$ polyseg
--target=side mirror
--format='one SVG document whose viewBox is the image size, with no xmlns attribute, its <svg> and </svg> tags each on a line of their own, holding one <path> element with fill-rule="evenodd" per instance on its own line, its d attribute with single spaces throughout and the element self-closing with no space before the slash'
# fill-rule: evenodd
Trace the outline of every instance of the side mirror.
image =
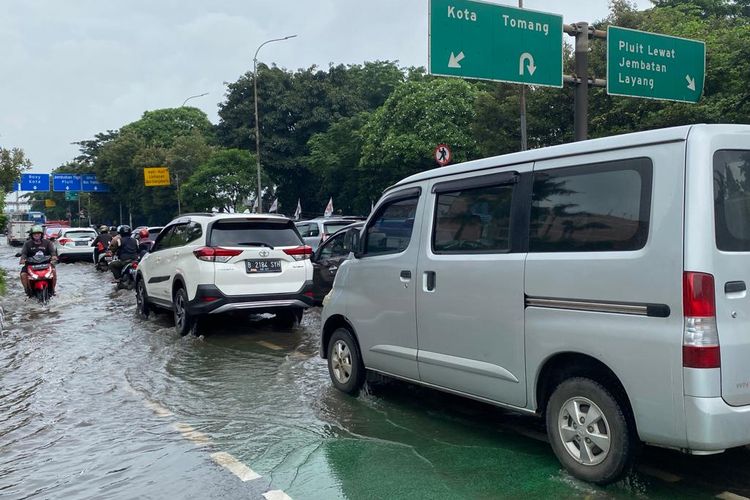
<svg viewBox="0 0 750 500">
<path fill-rule="evenodd" d="M 363 254 L 364 249 L 362 248 L 363 240 L 361 237 L 361 228 L 353 228 L 347 231 L 345 238 L 345 248 L 351 252 L 353 252 L 355 257 L 358 258 Z"/>
</svg>

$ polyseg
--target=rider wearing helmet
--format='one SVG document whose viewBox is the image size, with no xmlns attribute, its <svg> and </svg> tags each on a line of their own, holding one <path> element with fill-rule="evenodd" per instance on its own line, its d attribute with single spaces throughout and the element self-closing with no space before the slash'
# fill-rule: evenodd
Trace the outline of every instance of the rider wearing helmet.
<svg viewBox="0 0 750 500">
<path fill-rule="evenodd" d="M 151 250 L 151 248 L 153 245 L 154 241 L 150 239 L 150 234 L 147 228 L 143 228 L 139 230 L 137 238 L 139 243 L 138 247 L 139 251 L 139 257 L 142 257 Z"/>
<path fill-rule="evenodd" d="M 92 245 L 94 248 L 94 263 L 97 264 L 99 256 L 102 251 L 106 251 L 109 247 L 112 240 L 113 235 L 109 231 L 109 227 L 105 225 L 101 225 L 99 229 L 100 233 L 93 242 Z"/>
<path fill-rule="evenodd" d="M 30 231 L 30 237 L 24 244 L 20 253 L 20 263 L 22 267 L 20 274 L 21 283 L 27 295 L 31 297 L 32 293 L 30 288 L 25 263 L 28 258 L 36 255 L 40 252 L 45 256 L 49 256 L 52 264 L 57 263 L 57 254 L 56 249 L 53 243 L 43 237 L 43 228 L 38 225 L 34 225 Z M 56 272 L 53 268 L 52 287 L 49 294 L 54 294 L 56 286 Z"/>
<path fill-rule="evenodd" d="M 109 265 L 115 279 L 119 280 L 123 268 L 139 257 L 138 250 L 138 242 L 132 236 L 132 229 L 127 225 L 118 226 L 118 235 L 112 241 L 110 245 L 110 249 L 119 259 L 115 261 L 112 261 Z"/>
</svg>

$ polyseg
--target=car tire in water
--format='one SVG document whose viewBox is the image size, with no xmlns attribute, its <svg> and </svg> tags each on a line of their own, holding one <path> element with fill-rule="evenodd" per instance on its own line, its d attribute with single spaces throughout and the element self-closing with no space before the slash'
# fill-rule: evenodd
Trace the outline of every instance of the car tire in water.
<svg viewBox="0 0 750 500">
<path fill-rule="evenodd" d="M 348 394 L 356 395 L 363 385 L 365 378 L 365 370 L 358 345 L 351 332 L 345 328 L 338 328 L 332 335 L 328 344 L 327 359 L 329 374 L 333 384 L 337 389 Z"/>
<path fill-rule="evenodd" d="M 137 280 L 136 285 L 136 307 L 138 315 L 144 318 L 148 318 L 150 314 L 150 307 L 148 304 L 148 299 L 147 292 L 145 287 L 145 283 L 142 277 Z"/>
<path fill-rule="evenodd" d="M 301 321 L 303 313 L 302 309 L 298 308 L 290 308 L 278 311 L 275 315 L 274 322 L 275 325 L 280 328 L 292 328 L 298 325 Z"/>
<path fill-rule="evenodd" d="M 589 378 L 574 377 L 560 383 L 549 398 L 546 411 L 546 420 L 547 432 L 554 453 L 565 468 L 574 476 L 582 480 L 600 485 L 606 485 L 618 480 L 628 473 L 635 453 L 636 445 L 635 430 L 629 423 L 625 413 L 626 409 L 618 398 L 602 384 Z"/>
<path fill-rule="evenodd" d="M 188 313 L 188 299 L 187 294 L 184 288 L 178 288 L 175 293 L 173 298 L 175 327 L 176 331 L 183 337 L 192 331 L 195 324 L 195 318 Z"/>
</svg>

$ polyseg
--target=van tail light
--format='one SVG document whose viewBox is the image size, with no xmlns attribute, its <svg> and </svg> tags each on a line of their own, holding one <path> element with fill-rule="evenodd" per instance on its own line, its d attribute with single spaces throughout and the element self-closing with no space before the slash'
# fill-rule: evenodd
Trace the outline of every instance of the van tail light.
<svg viewBox="0 0 750 500">
<path fill-rule="evenodd" d="M 305 260 L 310 258 L 313 252 L 311 247 L 306 245 L 293 248 L 283 250 L 285 254 L 292 256 L 296 261 Z"/>
<path fill-rule="evenodd" d="M 685 271 L 683 275 L 683 304 L 684 318 L 683 349 L 683 367 L 690 368 L 720 368 L 720 349 L 716 318 L 716 309 L 714 277 L 710 274 Z"/>
<path fill-rule="evenodd" d="M 59 238 L 58 241 L 60 245 L 65 246 L 72 242 L 72 240 L 67 238 Z"/>
<path fill-rule="evenodd" d="M 194 255 L 200 260 L 208 262 L 215 262 L 224 263 L 229 261 L 232 257 L 236 257 L 242 253 L 242 250 L 228 249 L 220 247 L 201 247 L 193 251 Z"/>
</svg>

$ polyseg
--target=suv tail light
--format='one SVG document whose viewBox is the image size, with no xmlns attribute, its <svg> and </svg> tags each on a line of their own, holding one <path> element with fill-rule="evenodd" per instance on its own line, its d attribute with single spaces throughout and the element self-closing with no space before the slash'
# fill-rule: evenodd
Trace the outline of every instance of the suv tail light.
<svg viewBox="0 0 750 500">
<path fill-rule="evenodd" d="M 716 321 L 716 310 L 714 277 L 710 274 L 685 271 L 683 275 L 683 300 L 684 322 L 683 347 L 683 367 L 692 368 L 720 368 L 720 350 L 718 333 Z"/>
<path fill-rule="evenodd" d="M 227 249 L 220 247 L 201 247 L 193 251 L 194 255 L 200 260 L 208 262 L 217 262 L 224 263 L 228 261 L 233 257 L 235 257 L 241 254 L 242 250 Z"/>
<path fill-rule="evenodd" d="M 297 261 L 309 259 L 313 252 L 312 247 L 304 245 L 306 246 L 301 246 L 293 248 L 283 250 L 286 254 L 291 256 Z"/>
<path fill-rule="evenodd" d="M 72 240 L 67 238 L 61 238 L 59 239 L 58 240 L 59 244 L 63 246 L 66 246 L 67 244 L 72 242 Z"/>
</svg>

